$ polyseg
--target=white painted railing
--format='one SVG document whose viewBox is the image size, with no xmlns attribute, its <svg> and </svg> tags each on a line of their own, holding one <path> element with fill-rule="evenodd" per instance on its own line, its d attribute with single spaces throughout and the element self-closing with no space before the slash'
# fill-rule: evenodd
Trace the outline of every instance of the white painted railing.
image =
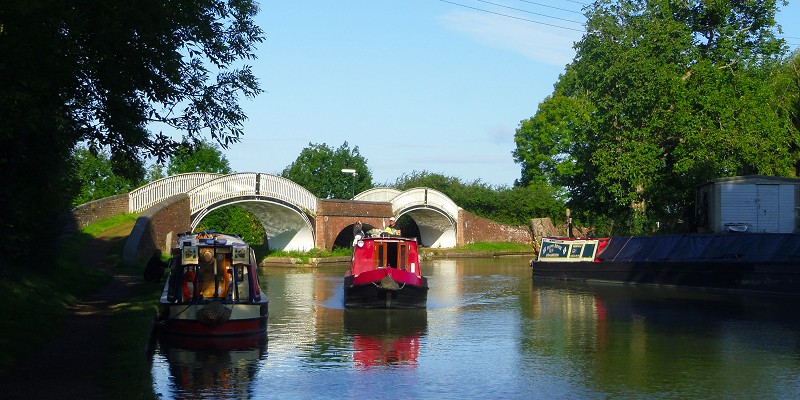
<svg viewBox="0 0 800 400">
<path fill-rule="evenodd" d="M 268 174 L 252 173 L 239 173 L 222 176 L 197 186 L 186 192 L 190 199 L 191 213 L 194 214 L 212 205 L 228 199 L 250 196 L 258 196 L 274 198 L 296 206 L 312 215 L 316 215 L 317 198 L 308 190 L 288 179 Z"/>
<path fill-rule="evenodd" d="M 403 192 L 396 189 L 390 188 L 373 188 L 357 194 L 353 200 L 360 201 L 390 202 L 396 197 Z"/>
<path fill-rule="evenodd" d="M 129 193 L 129 212 L 136 213 L 144 211 L 156 204 L 172 196 L 182 193 L 186 193 L 190 190 L 206 182 L 222 176 L 221 174 L 199 172 L 197 173 L 189 173 L 176 175 L 160 179 L 138 188 Z"/>
<path fill-rule="evenodd" d="M 436 190 L 428 188 L 415 188 L 403 192 L 392 199 L 393 212 L 397 214 L 405 209 L 417 206 L 426 206 L 438 208 L 447 214 L 454 221 L 458 221 L 458 212 L 460 208 L 446 195 Z"/>
<path fill-rule="evenodd" d="M 304 187 L 288 179 L 270 174 L 260 174 L 260 195 L 279 199 L 298 206 L 311 215 L 316 215 L 317 209 L 317 197 Z"/>
</svg>

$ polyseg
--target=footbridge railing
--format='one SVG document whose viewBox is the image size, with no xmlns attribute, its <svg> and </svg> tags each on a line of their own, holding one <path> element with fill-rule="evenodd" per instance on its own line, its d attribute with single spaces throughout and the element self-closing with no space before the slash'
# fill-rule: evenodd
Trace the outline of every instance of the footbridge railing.
<svg viewBox="0 0 800 400">
<path fill-rule="evenodd" d="M 317 209 L 317 197 L 303 187 L 288 179 L 269 174 L 257 173 L 239 173 L 222 176 L 203 183 L 186 192 L 190 198 L 191 212 L 194 215 L 211 206 L 230 199 L 252 196 L 266 197 L 273 198 L 297 207 L 310 215 L 316 215 Z"/>
<path fill-rule="evenodd" d="M 136 189 L 129 193 L 129 212 L 134 213 L 142 212 L 148 209 L 154 205 L 172 196 L 186 192 L 202 184 L 222 176 L 221 174 L 201 172 L 197 173 L 188 173 L 176 175 L 160 179 Z"/>
<path fill-rule="evenodd" d="M 150 183 L 129 193 L 129 212 L 143 212 L 158 203 L 172 196 L 183 193 L 190 197 L 191 211 L 193 215 L 212 205 L 228 199 L 252 196 L 269 197 L 295 206 L 310 215 L 316 215 L 317 199 L 310 191 L 288 179 L 265 173 L 241 173 L 225 175 L 213 173 L 200 173 L 181 174 L 164 178 Z"/>
<path fill-rule="evenodd" d="M 458 212 L 460 208 L 446 195 L 434 189 L 426 188 L 415 188 L 402 192 L 391 200 L 394 214 L 398 214 L 408 209 L 421 207 L 434 208 L 442 211 L 453 221 L 458 221 Z"/>
<path fill-rule="evenodd" d="M 366 201 L 389 202 L 403 192 L 392 188 L 379 187 L 377 188 L 373 188 L 360 193 L 354 196 L 353 200 L 360 201 Z"/>
</svg>

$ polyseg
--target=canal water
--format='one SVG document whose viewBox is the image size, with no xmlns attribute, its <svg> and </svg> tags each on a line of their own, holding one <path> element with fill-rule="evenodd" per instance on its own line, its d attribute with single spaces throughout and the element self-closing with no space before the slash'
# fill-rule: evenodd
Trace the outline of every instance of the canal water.
<svg viewBox="0 0 800 400">
<path fill-rule="evenodd" d="M 227 398 L 280 399 L 530 399 L 684 398 L 723 399 L 735 398 L 800 399 L 800 300 L 793 297 L 776 297 L 637 286 L 533 281 L 527 257 L 436 260 L 423 262 L 430 288 L 427 310 L 343 310 L 342 279 L 346 266 L 315 268 L 269 268 L 261 278 L 270 299 L 269 328 L 265 338 L 234 339 L 223 342 L 159 342 L 153 357 L 152 370 L 155 393 L 165 399 Z"/>
</svg>

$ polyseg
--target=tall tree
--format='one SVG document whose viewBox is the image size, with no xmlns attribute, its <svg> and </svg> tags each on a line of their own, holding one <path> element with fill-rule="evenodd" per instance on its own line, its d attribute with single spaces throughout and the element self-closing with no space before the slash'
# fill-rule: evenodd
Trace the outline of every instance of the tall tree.
<svg viewBox="0 0 800 400">
<path fill-rule="evenodd" d="M 795 129 L 800 130 L 800 49 L 796 49 L 790 56 L 783 61 L 773 76 L 773 86 L 780 101 L 779 111 L 786 115 L 790 120 Z M 795 169 L 800 171 L 800 154 L 797 159 Z"/>
<path fill-rule="evenodd" d="M 782 41 L 774 37 L 776 1 L 733 1 L 601 0 L 588 7 L 587 33 L 576 45 L 576 56 L 556 85 L 556 89 L 530 121 L 524 121 L 517 133 L 515 159 L 523 165 L 522 183 L 544 178 L 569 188 L 571 208 L 586 215 L 610 215 L 625 232 L 642 233 L 653 230 L 657 221 L 668 223 L 691 217 L 691 205 L 696 185 L 715 177 L 757 173 L 793 177 L 800 135 L 780 108 L 770 77 L 786 51 Z"/>
<path fill-rule="evenodd" d="M 359 192 L 372 188 L 372 174 L 367 165 L 367 160 L 361 156 L 357 145 L 351 149 L 346 141 L 340 147 L 334 150 L 326 144 L 317 144 L 309 143 L 308 147 L 304 148 L 296 160 L 282 171 L 281 175 L 303 186 L 318 197 L 328 199 L 349 199 Z M 356 171 L 355 177 L 350 173 L 342 172 L 342 169 L 352 169 Z"/>
<path fill-rule="evenodd" d="M 258 10 L 253 0 L 143 0 L 134 2 L 94 0 L 81 1 L 33 0 L 1 2 L 0 11 L 0 135 L 5 147 L 0 159 L 2 171 L 0 201 L 6 209 L 0 218 L 0 229 L 13 240 L 1 240 L 0 267 L 29 253 L 27 246 L 57 228 L 58 214 L 68 210 L 74 193 L 72 189 L 71 151 L 78 142 L 86 142 L 94 155 L 106 148 L 112 153 L 114 173 L 125 176 L 134 160 L 151 155 L 162 160 L 174 152 L 180 142 L 194 142 L 207 134 L 223 146 L 238 141 L 245 116 L 238 104 L 239 96 L 252 97 L 261 91 L 250 67 L 238 63 L 254 58 L 254 46 L 263 40 L 262 32 L 252 21 Z M 148 129 L 156 124 L 180 131 L 184 137 L 176 138 Z"/>
</svg>

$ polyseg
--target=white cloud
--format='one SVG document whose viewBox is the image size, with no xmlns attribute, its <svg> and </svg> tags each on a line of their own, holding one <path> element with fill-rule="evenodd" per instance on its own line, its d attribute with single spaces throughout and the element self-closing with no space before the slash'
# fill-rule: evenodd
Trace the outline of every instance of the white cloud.
<svg viewBox="0 0 800 400">
<path fill-rule="evenodd" d="M 476 42 L 489 46 L 509 50 L 542 63 L 561 67 L 572 61 L 574 54 L 573 43 L 580 39 L 582 33 L 578 32 L 492 14 L 464 11 L 453 11 L 440 18 L 447 28 L 465 35 Z"/>
</svg>

